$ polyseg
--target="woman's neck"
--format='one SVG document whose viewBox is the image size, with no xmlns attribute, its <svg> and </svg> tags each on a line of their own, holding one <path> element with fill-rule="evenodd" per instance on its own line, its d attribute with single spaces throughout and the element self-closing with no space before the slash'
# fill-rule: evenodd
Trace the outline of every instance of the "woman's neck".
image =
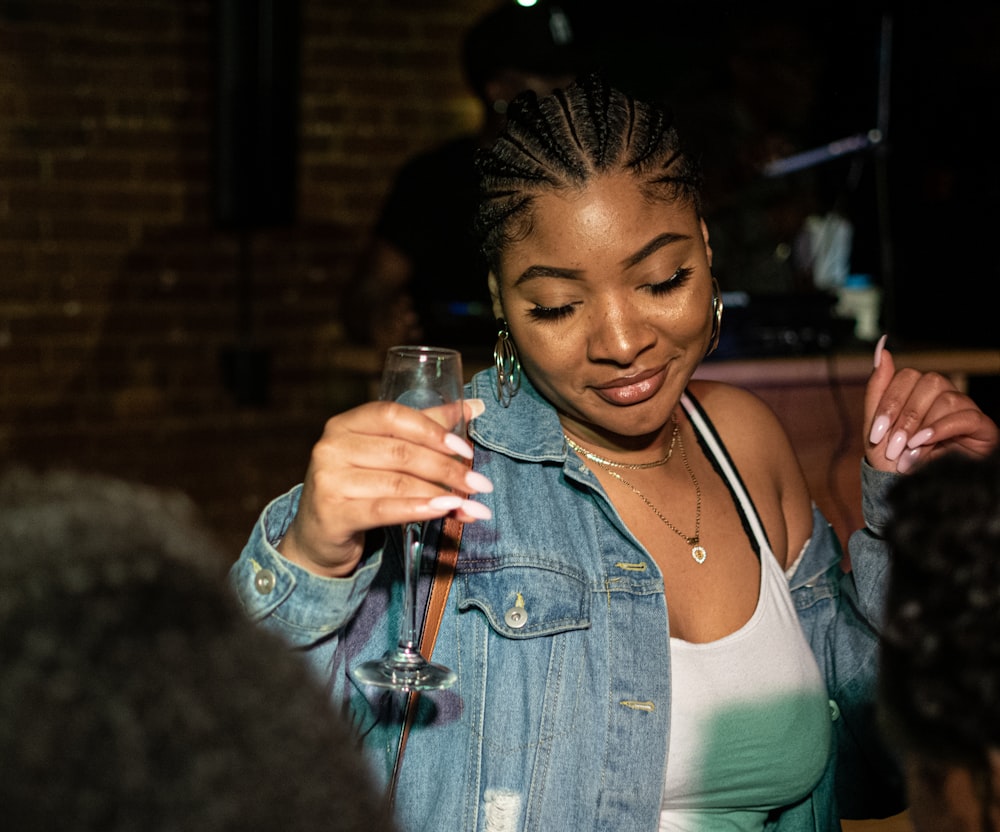
<svg viewBox="0 0 1000 832">
<path fill-rule="evenodd" d="M 637 436 L 629 436 L 602 430 L 597 426 L 579 422 L 560 416 L 564 435 L 577 452 L 591 458 L 597 456 L 606 461 L 628 465 L 656 464 L 660 460 L 668 459 L 676 441 L 679 424 L 677 417 L 672 413 L 669 419 L 657 431 Z"/>
</svg>

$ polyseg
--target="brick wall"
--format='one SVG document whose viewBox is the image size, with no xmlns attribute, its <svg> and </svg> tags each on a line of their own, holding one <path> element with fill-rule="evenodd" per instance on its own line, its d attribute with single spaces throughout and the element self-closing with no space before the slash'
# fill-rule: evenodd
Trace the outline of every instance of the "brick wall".
<svg viewBox="0 0 1000 832">
<path fill-rule="evenodd" d="M 239 546 L 263 501 L 298 480 L 325 417 L 365 394 L 356 383 L 331 371 L 328 356 L 342 338 L 339 299 L 394 171 L 407 155 L 474 125 L 478 114 L 461 76 L 456 47 L 466 26 L 493 3 L 488 0 L 371 0 L 362 4 L 333 0 L 302 0 L 298 218 L 294 225 L 245 234 L 217 229 L 212 214 L 212 128 L 214 108 L 213 3 L 200 0 L 0 0 L 0 454 L 34 466 L 67 465 L 95 468 L 186 491 L 199 499 L 230 551 Z M 221 366 L 227 355 L 252 356 L 264 351 L 270 369 L 267 400 L 250 406 L 237 400 Z M 249 322 L 240 301 L 249 286 L 253 301 Z"/>
</svg>

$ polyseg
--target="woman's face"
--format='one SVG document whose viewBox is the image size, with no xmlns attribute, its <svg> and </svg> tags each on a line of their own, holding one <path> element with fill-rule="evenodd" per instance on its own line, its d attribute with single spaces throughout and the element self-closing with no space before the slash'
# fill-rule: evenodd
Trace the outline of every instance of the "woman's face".
<svg viewBox="0 0 1000 832">
<path fill-rule="evenodd" d="M 565 426 L 582 438 L 640 437 L 661 430 L 708 346 L 712 322 L 711 252 L 705 227 L 692 205 L 650 200 L 629 174 L 608 174 L 595 179 L 582 190 L 547 192 L 535 198 L 531 232 L 525 239 L 509 244 L 500 259 L 500 274 L 489 276 L 496 314 L 506 318 L 524 369 L 540 392 L 556 407 Z"/>
</svg>

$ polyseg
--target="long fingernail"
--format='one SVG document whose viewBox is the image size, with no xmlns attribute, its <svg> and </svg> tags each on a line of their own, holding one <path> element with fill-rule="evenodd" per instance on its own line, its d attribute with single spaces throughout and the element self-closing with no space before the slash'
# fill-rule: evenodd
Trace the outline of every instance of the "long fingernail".
<svg viewBox="0 0 1000 832">
<path fill-rule="evenodd" d="M 927 444 L 933 436 L 933 430 L 930 428 L 925 428 L 912 436 L 907 443 L 907 447 L 911 449 Z"/>
<path fill-rule="evenodd" d="M 465 402 L 470 406 L 471 412 L 469 419 L 475 419 L 485 411 L 485 402 L 481 399 L 469 399 Z"/>
<path fill-rule="evenodd" d="M 493 485 L 491 481 L 483 475 L 475 471 L 468 471 L 465 477 L 465 484 L 469 487 L 470 491 L 480 493 L 488 493 L 493 491 Z"/>
<path fill-rule="evenodd" d="M 432 509 L 436 511 L 451 511 L 457 509 L 462 506 L 465 501 L 462 497 L 455 495 L 443 495 L 431 499 L 427 505 Z"/>
<path fill-rule="evenodd" d="M 916 448 L 905 451 L 898 460 L 896 468 L 899 473 L 906 473 L 910 470 L 921 455 L 921 448 Z"/>
<path fill-rule="evenodd" d="M 888 442 L 885 452 L 886 458 L 894 461 L 898 459 L 906 445 L 908 437 L 906 433 L 902 431 L 896 431 Z"/>
<path fill-rule="evenodd" d="M 488 507 L 480 503 L 473 501 L 467 500 L 462 503 L 461 508 L 463 512 L 472 517 L 477 519 L 488 520 L 492 518 L 492 512 Z"/>
<path fill-rule="evenodd" d="M 873 445 L 877 445 L 884 437 L 888 430 L 890 422 L 887 416 L 879 416 L 875 421 L 872 427 L 869 437 L 869 442 Z"/>
<path fill-rule="evenodd" d="M 449 433 L 445 437 L 444 442 L 449 449 L 466 459 L 472 459 L 474 455 L 473 449 L 469 443 L 457 435 Z"/>
<path fill-rule="evenodd" d="M 883 350 L 887 339 L 887 335 L 883 334 L 878 341 L 874 353 L 873 365 L 876 370 L 879 367 L 881 362 Z"/>
</svg>

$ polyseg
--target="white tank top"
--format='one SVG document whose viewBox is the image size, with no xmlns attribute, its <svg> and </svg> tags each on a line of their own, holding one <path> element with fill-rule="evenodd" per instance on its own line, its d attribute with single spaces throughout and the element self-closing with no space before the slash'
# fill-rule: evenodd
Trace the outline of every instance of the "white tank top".
<svg viewBox="0 0 1000 832">
<path fill-rule="evenodd" d="M 824 683 L 796 616 L 786 577 L 773 554 L 745 488 L 705 416 L 688 396 L 682 400 L 702 443 L 729 486 L 761 561 L 758 601 L 752 617 L 738 630 L 714 642 L 693 643 L 671 638 L 671 721 L 664 794 L 661 806 L 660 832 L 760 831 L 770 810 L 799 800 L 812 790 L 825 769 L 830 747 L 830 710 Z"/>
</svg>

